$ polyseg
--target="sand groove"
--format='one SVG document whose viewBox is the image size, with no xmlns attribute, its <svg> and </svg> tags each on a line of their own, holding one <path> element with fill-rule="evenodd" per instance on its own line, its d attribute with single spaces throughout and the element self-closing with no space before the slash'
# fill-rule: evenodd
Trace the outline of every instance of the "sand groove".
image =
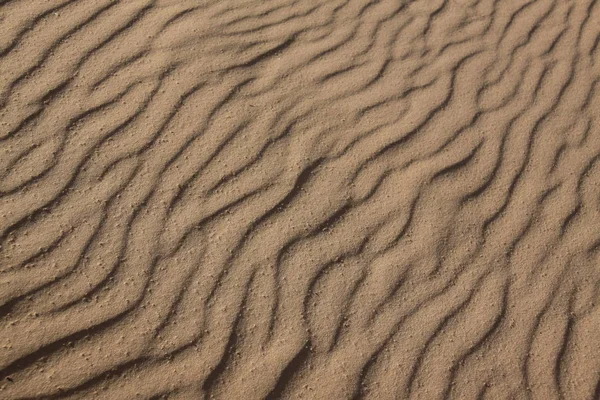
<svg viewBox="0 0 600 400">
<path fill-rule="evenodd" d="M 421 399 L 600 399 L 600 147 L 600 2 L 593 0 L 311 0 L 79 0 L 2 0 L 0 10 L 0 397 L 10 399 L 196 399 L 200 398 Z"/>
</svg>

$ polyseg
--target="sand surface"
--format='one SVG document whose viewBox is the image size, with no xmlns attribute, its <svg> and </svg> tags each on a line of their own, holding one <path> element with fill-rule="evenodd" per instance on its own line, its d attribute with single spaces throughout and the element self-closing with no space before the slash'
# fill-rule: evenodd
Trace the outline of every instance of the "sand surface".
<svg viewBox="0 0 600 400">
<path fill-rule="evenodd" d="M 594 399 L 600 394 L 600 0 L 0 0 L 0 399 Z"/>
</svg>

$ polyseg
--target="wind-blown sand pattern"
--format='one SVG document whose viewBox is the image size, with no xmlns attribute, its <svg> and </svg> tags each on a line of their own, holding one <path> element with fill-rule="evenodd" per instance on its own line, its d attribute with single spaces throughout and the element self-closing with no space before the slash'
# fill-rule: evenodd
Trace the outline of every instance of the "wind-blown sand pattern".
<svg viewBox="0 0 600 400">
<path fill-rule="evenodd" d="M 591 399 L 600 397 L 600 7 L 598 0 L 44 0 L 4 0 L 0 4 L 0 397 L 4 399 L 405 399 Z"/>
</svg>

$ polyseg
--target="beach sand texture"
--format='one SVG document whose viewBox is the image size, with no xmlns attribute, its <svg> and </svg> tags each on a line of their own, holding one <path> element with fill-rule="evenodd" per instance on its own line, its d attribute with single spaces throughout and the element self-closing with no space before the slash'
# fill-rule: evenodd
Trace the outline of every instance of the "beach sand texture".
<svg viewBox="0 0 600 400">
<path fill-rule="evenodd" d="M 600 397 L 600 0 L 0 0 L 0 399 L 591 399 Z"/>
</svg>

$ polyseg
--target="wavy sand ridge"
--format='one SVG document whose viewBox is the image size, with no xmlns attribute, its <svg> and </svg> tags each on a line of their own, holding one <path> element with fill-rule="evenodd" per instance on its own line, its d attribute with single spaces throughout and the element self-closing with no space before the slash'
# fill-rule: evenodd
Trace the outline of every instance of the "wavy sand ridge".
<svg viewBox="0 0 600 400">
<path fill-rule="evenodd" d="M 263 398 L 312 399 L 481 398 L 590 399 L 600 395 L 600 112 L 600 3 L 595 0 L 415 0 L 252 0 L 248 1 L 194 0 L 0 0 L 0 338 L 1 398 L 11 399 L 70 398 L 133 399 Z"/>
</svg>

